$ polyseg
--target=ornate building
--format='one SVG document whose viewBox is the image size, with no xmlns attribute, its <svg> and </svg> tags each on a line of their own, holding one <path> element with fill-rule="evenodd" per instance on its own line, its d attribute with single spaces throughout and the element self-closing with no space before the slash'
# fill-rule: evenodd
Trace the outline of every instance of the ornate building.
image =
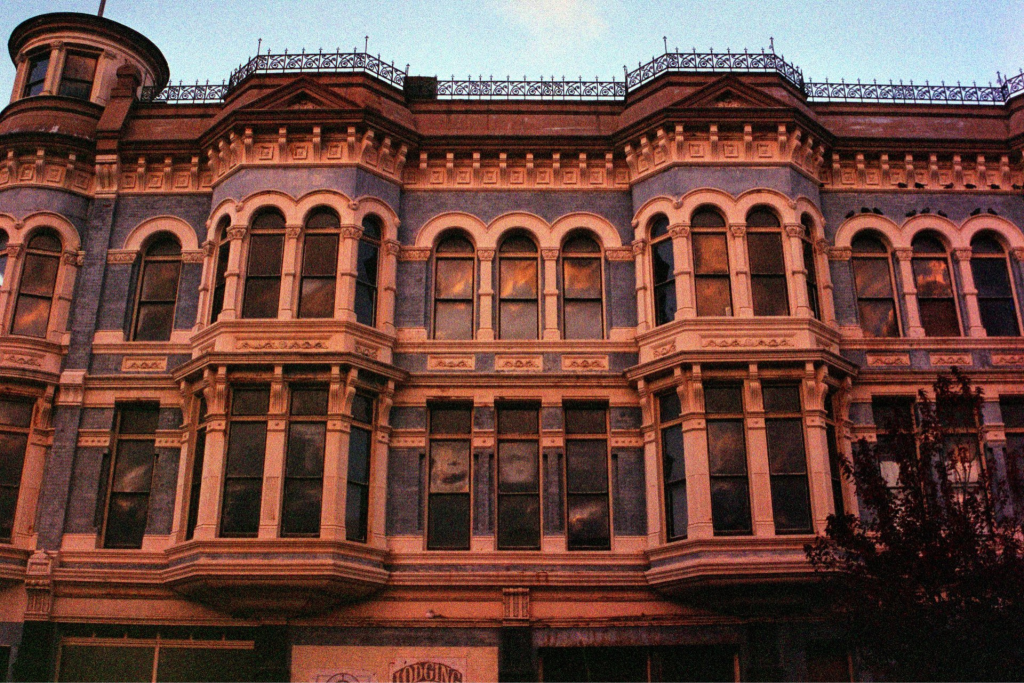
<svg viewBox="0 0 1024 683">
<path fill-rule="evenodd" d="M 1024 248 L 1024 76 L 987 89 L 805 83 L 799 71 L 774 54 L 666 54 L 616 82 L 444 81 L 415 77 L 366 54 L 258 55 L 221 86 L 167 87 L 169 67 L 153 42 L 114 21 L 81 14 L 48 14 L 21 23 L 8 42 L 17 73 L 12 100 L 0 117 L 0 624 L 0 670 L 20 680 L 295 680 L 326 681 L 851 679 L 857 669 L 820 614 L 804 549 L 835 509 L 857 512 L 855 493 L 838 474 L 837 461 L 949 366 L 965 367 L 986 393 L 982 440 L 1001 469 L 1006 443 L 1024 443 L 1021 320 Z"/>
</svg>

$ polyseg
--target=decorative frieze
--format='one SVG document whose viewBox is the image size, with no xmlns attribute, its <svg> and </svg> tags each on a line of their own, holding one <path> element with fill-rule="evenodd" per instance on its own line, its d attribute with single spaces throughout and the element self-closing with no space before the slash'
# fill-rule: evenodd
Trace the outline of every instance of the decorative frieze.
<svg viewBox="0 0 1024 683">
<path fill-rule="evenodd" d="M 948 192 L 1011 191 L 1024 184 L 1024 171 L 1019 164 L 1011 165 L 1009 155 L 984 155 L 887 153 L 844 153 L 832 152 L 831 163 L 822 167 L 820 179 L 829 190 L 877 191 L 882 190 L 939 190 Z"/>
<path fill-rule="evenodd" d="M 165 372 L 167 368 L 167 359 L 165 356 L 161 357 L 144 357 L 127 356 L 122 359 L 121 372 L 153 373 L 158 372 Z"/>
<path fill-rule="evenodd" d="M 758 338 L 748 337 L 737 338 L 733 337 L 707 337 L 701 336 L 701 347 L 707 349 L 769 349 L 793 347 L 792 339 L 785 337 Z"/>
<path fill-rule="evenodd" d="M 528 622 L 530 618 L 530 589 L 521 587 L 519 588 L 503 588 L 503 620 L 506 622 Z"/>
<path fill-rule="evenodd" d="M 971 366 L 973 363 L 972 355 L 969 353 L 929 353 L 929 361 L 932 366 Z"/>
<path fill-rule="evenodd" d="M 494 362 L 495 370 L 501 372 L 541 372 L 543 369 L 543 357 L 540 355 L 531 355 L 512 354 L 508 355 L 496 355 Z"/>
<path fill-rule="evenodd" d="M 607 371 L 609 368 L 609 359 L 607 355 L 563 355 L 561 361 L 561 366 L 564 371 L 577 372 L 588 372 Z"/>
<path fill-rule="evenodd" d="M 1024 365 L 1024 353 L 993 353 L 991 356 L 991 362 L 993 366 L 1007 366 Z"/>
<path fill-rule="evenodd" d="M 475 369 L 475 355 L 471 354 L 464 354 L 460 355 L 428 355 L 426 365 L 428 371 L 443 371 L 456 370 L 470 371 Z"/>
<path fill-rule="evenodd" d="M 866 354 L 866 362 L 869 367 L 910 367 L 910 359 L 909 354 L 904 354 L 894 353 L 892 354 Z"/>
<path fill-rule="evenodd" d="M 30 151 L 21 149 L 8 149 L 0 152 L 0 157 L 4 160 L 0 165 L 0 188 L 28 185 L 59 188 L 82 194 L 90 194 L 93 190 L 94 168 L 84 160 L 80 160 L 75 152 L 40 147 Z"/>
</svg>

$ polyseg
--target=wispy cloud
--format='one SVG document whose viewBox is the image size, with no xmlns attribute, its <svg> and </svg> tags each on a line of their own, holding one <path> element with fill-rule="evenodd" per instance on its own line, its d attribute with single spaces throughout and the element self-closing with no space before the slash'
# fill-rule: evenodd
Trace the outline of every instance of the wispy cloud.
<svg viewBox="0 0 1024 683">
<path fill-rule="evenodd" d="M 532 43 L 524 47 L 537 52 L 536 56 L 544 60 L 559 57 L 606 39 L 609 28 L 605 0 L 497 0 L 496 4 L 501 15 L 521 29 Z"/>
</svg>

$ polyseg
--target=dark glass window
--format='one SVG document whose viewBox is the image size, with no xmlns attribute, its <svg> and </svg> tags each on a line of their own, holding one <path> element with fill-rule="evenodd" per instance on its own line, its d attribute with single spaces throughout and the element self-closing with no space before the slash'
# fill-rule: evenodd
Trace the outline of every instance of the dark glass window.
<svg viewBox="0 0 1024 683">
<path fill-rule="evenodd" d="M 35 234 L 28 242 L 11 330 L 12 334 L 41 338 L 46 337 L 60 263 L 61 241 L 56 233 L 48 229 L 44 229 Z"/>
<path fill-rule="evenodd" d="M 171 236 L 165 235 L 157 238 L 149 245 L 143 257 L 137 287 L 132 339 L 136 341 L 166 341 L 170 339 L 173 327 L 178 285 L 181 267 L 181 251 L 179 243 Z"/>
<path fill-rule="evenodd" d="M 852 265 L 861 327 L 865 335 L 871 337 L 896 337 L 900 335 L 900 329 L 894 295 L 894 282 L 890 252 L 883 242 L 876 236 L 870 233 L 861 233 L 852 240 Z"/>
<path fill-rule="evenodd" d="M 853 680 L 849 651 L 844 643 L 836 640 L 822 641 L 811 640 L 806 644 L 807 682 L 848 682 Z"/>
<path fill-rule="evenodd" d="M 609 499 L 607 406 L 589 404 L 565 405 L 566 455 L 565 461 L 566 473 L 567 546 L 569 550 L 610 548 L 610 522 Z"/>
<path fill-rule="evenodd" d="M 148 507 L 156 457 L 155 442 L 159 416 L 159 405 L 153 403 L 120 406 L 117 412 L 115 438 L 112 447 L 113 459 L 108 471 L 106 513 L 102 531 L 104 548 L 141 548 L 148 517 Z"/>
<path fill-rule="evenodd" d="M 363 232 L 357 247 L 357 268 L 356 275 L 355 310 L 357 322 L 370 326 L 375 326 L 377 306 L 379 254 L 382 236 L 382 225 L 380 219 L 372 215 L 367 215 L 362 222 Z"/>
<path fill-rule="evenodd" d="M 839 430 L 841 418 L 839 414 L 838 399 L 833 389 L 829 388 L 825 398 L 826 424 L 826 431 L 831 485 L 833 495 L 834 511 L 837 515 L 845 513 L 845 499 L 842 481 L 842 473 L 841 462 L 843 458 L 842 445 L 839 439 Z"/>
<path fill-rule="evenodd" d="M 8 237 L 6 232 L 0 230 L 0 287 L 2 287 L 4 283 L 6 270 L 8 259 L 7 249 L 8 245 Z"/>
<path fill-rule="evenodd" d="M 877 436 L 877 450 L 880 472 L 887 485 L 892 488 L 899 486 L 899 466 L 896 456 L 902 450 L 915 448 L 915 434 L 916 424 L 915 399 L 911 396 L 877 396 L 872 398 L 872 410 Z"/>
<path fill-rule="evenodd" d="M 785 316 L 789 314 L 785 264 L 784 259 L 781 225 L 776 215 L 766 207 L 754 207 L 747 216 L 747 243 L 754 314 L 760 316 Z"/>
<path fill-rule="evenodd" d="M 328 391 L 327 387 L 311 386 L 297 386 L 291 388 L 285 464 L 285 472 L 281 521 L 281 536 L 318 536 L 320 531 L 327 421 Z"/>
<path fill-rule="evenodd" d="M 125 638 L 65 638 L 61 643 L 59 655 L 59 673 L 57 681 L 152 681 L 175 682 L 200 681 L 252 681 L 257 677 L 257 662 L 252 641 L 238 641 L 219 639 L 211 641 L 193 640 L 184 641 Z"/>
<path fill-rule="evenodd" d="M 430 420 L 428 514 L 427 547 L 431 549 L 470 549 L 471 426 L 472 418 L 472 404 L 440 404 L 430 406 Z"/>
<path fill-rule="evenodd" d="M 659 412 L 659 425 L 665 496 L 667 538 L 671 541 L 686 538 L 688 525 L 688 508 L 681 408 L 678 393 L 674 391 L 658 396 Z"/>
<path fill-rule="evenodd" d="M 220 528 L 220 534 L 224 537 L 257 537 L 259 527 L 270 393 L 269 388 L 264 386 L 249 387 L 234 387 L 231 392 L 230 418 Z"/>
<path fill-rule="evenodd" d="M 811 533 L 811 521 L 809 489 L 799 383 L 765 383 L 761 384 L 764 404 L 773 513 L 776 533 Z"/>
<path fill-rule="evenodd" d="M 249 240 L 249 253 L 246 271 L 245 290 L 242 311 L 242 318 L 277 318 L 280 294 L 285 222 L 283 216 L 275 210 L 267 210 L 258 214 L 252 223 Z"/>
<path fill-rule="evenodd" d="M 534 405 L 500 404 L 496 407 L 498 440 L 497 513 L 497 543 L 499 549 L 538 549 L 540 545 L 540 483 L 539 460 L 539 408 Z"/>
<path fill-rule="evenodd" d="M 1018 336 L 1020 331 L 1009 267 L 1005 251 L 999 241 L 991 235 L 983 234 L 972 239 L 971 266 L 982 323 L 988 336 Z"/>
<path fill-rule="evenodd" d="M 1017 506 L 1024 503 L 1020 498 L 1024 493 L 1020 486 L 1024 483 L 1024 395 L 1005 395 L 999 397 L 999 401 L 1006 440 L 1005 457 L 1008 472 L 1012 483 Z"/>
<path fill-rule="evenodd" d="M 712 504 L 712 517 L 714 533 L 718 535 L 750 534 L 752 530 L 748 484 L 742 383 L 726 382 L 705 382 L 704 390 Z"/>
<path fill-rule="evenodd" d="M 728 316 L 733 314 L 731 296 L 728 244 L 725 219 L 717 211 L 709 207 L 703 207 L 696 210 L 691 218 L 691 234 L 694 268 L 694 279 L 696 294 L 697 316 Z"/>
<path fill-rule="evenodd" d="M 957 336 L 961 333 L 957 313 L 948 255 L 944 246 L 937 237 L 927 234 L 917 235 L 912 243 L 913 251 L 912 265 L 917 293 L 921 322 L 927 336 Z"/>
<path fill-rule="evenodd" d="M 668 218 L 660 214 L 653 218 L 650 225 L 652 270 L 654 293 L 655 325 L 661 325 L 674 320 L 677 308 L 675 281 L 675 271 L 673 241 L 668 231 L 669 223 Z"/>
<path fill-rule="evenodd" d="M 340 220 L 332 210 L 325 208 L 313 209 L 306 221 L 303 243 L 303 250 L 298 313 L 298 318 L 332 318 L 334 314 L 340 228 Z"/>
<path fill-rule="evenodd" d="M 349 441 L 346 505 L 346 538 L 351 541 L 366 542 L 368 529 L 369 491 L 371 460 L 373 444 L 373 433 L 375 401 L 373 397 L 359 391 L 353 399 L 351 410 L 352 424 Z"/>
<path fill-rule="evenodd" d="M 802 237 L 802 249 L 806 278 L 808 304 L 814 318 L 821 320 L 821 313 L 819 293 L 816 260 L 814 252 L 813 242 L 815 233 L 813 219 L 807 214 L 803 214 L 801 220 L 804 230 Z"/>
<path fill-rule="evenodd" d="M 597 242 L 589 235 L 582 234 L 569 237 L 563 246 L 562 259 L 563 330 L 565 339 L 601 339 L 604 335 L 602 287 L 602 268 L 601 249 Z"/>
<path fill-rule="evenodd" d="M 499 337 L 503 339 L 537 339 L 539 334 L 539 287 L 537 247 L 531 239 L 522 233 L 513 233 L 502 241 L 499 251 Z"/>
<path fill-rule="evenodd" d="M 227 231 L 230 221 L 226 216 L 221 220 L 216 232 L 221 241 L 217 250 L 217 259 L 215 267 L 214 286 L 212 295 L 211 312 L 211 323 L 216 322 L 223 308 L 226 285 L 226 274 L 229 260 L 230 246 L 227 236 Z"/>
<path fill-rule="evenodd" d="M 58 92 L 59 95 L 89 101 L 97 64 L 96 56 L 71 52 L 66 55 L 65 59 Z"/>
<path fill-rule="evenodd" d="M 190 541 L 194 536 L 195 529 L 197 525 L 204 463 L 207 431 L 208 409 L 205 399 L 198 395 L 196 402 L 197 406 L 196 425 L 191 474 L 189 482 L 189 497 L 185 539 Z"/>
<path fill-rule="evenodd" d="M 24 461 L 29 435 L 34 403 L 32 399 L 8 396 L 0 398 L 0 542 L 11 542 Z"/>
<path fill-rule="evenodd" d="M 49 52 L 30 57 L 26 80 L 22 95 L 26 97 L 40 95 L 43 90 L 48 69 L 49 63 Z"/>
<path fill-rule="evenodd" d="M 435 272 L 434 285 L 435 291 L 433 336 L 437 339 L 472 339 L 474 331 L 474 304 L 476 263 L 475 250 L 471 242 L 461 233 L 446 235 L 438 244 L 435 253 Z"/>
</svg>

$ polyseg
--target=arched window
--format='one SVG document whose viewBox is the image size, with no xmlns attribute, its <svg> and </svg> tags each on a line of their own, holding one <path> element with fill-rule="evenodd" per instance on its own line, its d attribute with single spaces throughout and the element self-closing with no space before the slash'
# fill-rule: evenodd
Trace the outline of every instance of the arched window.
<svg viewBox="0 0 1024 683">
<path fill-rule="evenodd" d="M 298 318 L 331 318 L 334 314 L 340 228 L 339 216 L 332 209 L 320 207 L 313 210 L 306 219 L 303 246 L 301 276 L 299 294 Z"/>
<path fill-rule="evenodd" d="M 373 215 L 367 215 L 362 222 L 363 233 L 358 244 L 355 301 L 355 310 L 357 322 L 374 327 L 376 320 L 377 292 L 378 287 L 377 283 L 380 245 L 382 236 L 382 225 L 380 219 Z"/>
<path fill-rule="evenodd" d="M 604 334 L 602 291 L 601 247 L 589 234 L 578 233 L 569 237 L 563 245 L 562 258 L 563 327 L 565 339 L 602 339 Z"/>
<path fill-rule="evenodd" d="M 710 207 L 701 207 L 696 210 L 691 218 L 691 235 L 694 265 L 697 316 L 727 316 L 733 313 L 731 297 L 727 234 L 725 220 L 718 211 Z"/>
<path fill-rule="evenodd" d="M 524 234 L 516 232 L 506 237 L 499 248 L 499 337 L 503 339 L 538 339 L 539 303 L 538 252 L 536 244 Z"/>
<path fill-rule="evenodd" d="M 860 233 L 852 240 L 852 265 L 861 327 L 866 336 L 875 337 L 896 337 L 900 335 L 900 329 L 894 295 L 894 280 L 892 268 L 891 255 L 888 248 L 879 237 L 871 233 Z"/>
<path fill-rule="evenodd" d="M 215 266 L 214 285 L 212 295 L 211 314 L 210 323 L 216 322 L 223 309 L 226 284 L 226 274 L 228 265 L 230 249 L 230 242 L 227 237 L 227 231 L 230 225 L 230 220 L 226 215 L 219 223 L 215 234 L 219 242 L 217 249 L 217 258 Z"/>
<path fill-rule="evenodd" d="M 978 292 L 978 302 L 982 323 L 988 336 L 1019 336 L 1020 329 L 1006 253 L 1001 243 L 992 234 L 982 233 L 972 240 L 971 266 L 975 287 Z"/>
<path fill-rule="evenodd" d="M 12 334 L 41 338 L 46 336 L 60 262 L 62 243 L 58 234 L 50 229 L 42 229 L 29 239 L 26 251 L 11 330 Z"/>
<path fill-rule="evenodd" d="M 440 240 L 435 251 L 433 335 L 435 339 L 472 339 L 474 330 L 475 252 L 473 244 L 462 233 L 449 233 Z"/>
<path fill-rule="evenodd" d="M 655 325 L 661 325 L 674 320 L 677 307 L 675 282 L 673 242 L 668 230 L 669 221 L 666 216 L 659 214 L 652 219 L 649 227 L 651 244 L 652 273 L 654 293 Z"/>
<path fill-rule="evenodd" d="M 803 258 L 806 275 L 808 305 L 815 319 L 821 319 L 821 312 L 816 265 L 813 243 L 815 233 L 813 219 L 806 213 L 802 215 L 801 220 L 804 230 L 801 236 Z"/>
<path fill-rule="evenodd" d="M 746 219 L 747 229 L 746 233 L 754 315 L 760 316 L 789 316 L 788 297 L 782 239 L 781 223 L 774 212 L 763 206 L 757 206 L 749 212 Z"/>
<path fill-rule="evenodd" d="M 170 339 L 173 326 L 181 264 L 181 246 L 173 236 L 165 234 L 154 238 L 145 251 L 139 273 L 131 331 L 131 339 L 137 341 L 166 341 Z"/>
<path fill-rule="evenodd" d="M 912 242 L 913 255 L 912 263 L 921 321 L 926 336 L 959 336 L 961 332 L 951 276 L 951 270 L 947 250 L 938 237 L 927 233 L 917 235 Z"/>
<path fill-rule="evenodd" d="M 282 262 L 285 233 L 285 219 L 279 212 L 273 209 L 261 211 L 251 223 L 244 295 L 241 318 L 277 318 L 281 283 Z"/>
</svg>

